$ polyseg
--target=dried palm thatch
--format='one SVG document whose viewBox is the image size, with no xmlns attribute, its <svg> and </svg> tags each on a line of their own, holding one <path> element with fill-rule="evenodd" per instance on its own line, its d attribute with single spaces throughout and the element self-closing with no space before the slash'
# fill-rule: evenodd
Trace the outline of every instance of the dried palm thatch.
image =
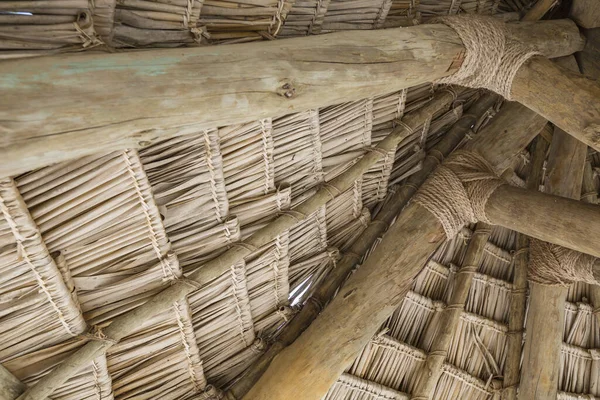
<svg viewBox="0 0 600 400">
<path fill-rule="evenodd" d="M 71 295 L 71 291 L 61 277 L 61 273 L 48 251 L 35 224 L 31 218 L 14 182 L 10 179 L 5 179 L 0 182 L 0 205 L 2 212 L 0 219 L 0 228 L 2 244 L 1 304 L 0 325 L 0 362 L 4 363 L 10 360 L 70 339 L 86 330 L 86 326 L 76 301 Z"/>
<path fill-rule="evenodd" d="M 65 0 L 48 2 L 41 0 L 40 1 L 14 2 L 1 2 L 0 7 L 0 59 L 35 56 L 65 51 L 77 51 L 102 45 L 103 43 L 96 33 L 92 17 L 92 9 L 87 0 Z"/>
<path fill-rule="evenodd" d="M 110 34 L 110 43 L 116 47 L 142 47 L 146 46 L 159 47 L 174 47 L 197 44 L 201 43 L 206 35 L 199 25 L 200 11 L 204 3 L 199 0 L 172 0 L 168 1 L 144 0 L 118 0 L 114 12 L 114 28 Z"/>
<path fill-rule="evenodd" d="M 374 1 L 362 0 L 342 1 L 344 0 L 330 0 L 326 15 L 325 15 L 322 27 L 322 32 L 327 32 L 341 30 L 351 30 L 372 29 L 375 25 L 379 26 L 386 17 L 391 5 L 391 0 L 378 0 Z"/>
<path fill-rule="evenodd" d="M 51 399 L 78 400 L 94 400 L 98 399 L 109 400 L 114 399 L 112 381 L 108 370 L 106 357 L 102 355 L 96 359 L 87 367 L 83 369 L 75 376 L 70 379 L 52 395 Z M 28 385 L 33 385 L 43 376 L 59 364 L 69 355 L 90 339 L 84 338 L 73 338 L 59 344 L 40 350 L 35 351 L 27 355 L 18 357 L 4 363 L 5 367 L 11 371 L 22 382 Z"/>
<path fill-rule="evenodd" d="M 329 391 L 324 399 L 329 400 L 356 399 L 354 400 L 409 400 L 409 395 L 390 389 L 382 385 L 345 373 L 344 373 Z"/>
</svg>

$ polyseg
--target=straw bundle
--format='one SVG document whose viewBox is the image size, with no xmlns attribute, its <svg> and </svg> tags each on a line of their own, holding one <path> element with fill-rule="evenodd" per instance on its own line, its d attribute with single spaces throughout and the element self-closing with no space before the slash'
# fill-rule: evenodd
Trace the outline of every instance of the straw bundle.
<svg viewBox="0 0 600 400">
<path fill-rule="evenodd" d="M 446 305 L 440 301 L 435 301 L 427 297 L 421 295 L 413 291 L 409 291 L 399 307 L 386 322 L 384 326 L 390 336 L 402 342 L 413 346 L 422 347 L 422 341 L 423 335 L 431 324 L 436 313 L 441 312 Z"/>
<path fill-rule="evenodd" d="M 559 392 L 557 395 L 557 400 L 594 400 L 597 398 L 593 395 L 588 395 L 572 393 L 563 392 Z"/>
<path fill-rule="evenodd" d="M 327 32 L 343 30 L 356 30 L 373 29 L 376 24 L 381 24 L 389 11 L 391 4 L 391 0 L 379 0 L 375 1 L 363 0 L 331 0 L 322 26 L 323 31 Z"/>
<path fill-rule="evenodd" d="M 108 367 L 113 379 L 114 395 L 116 399 L 137 399 L 142 398 L 179 399 L 188 394 L 204 389 L 206 382 L 192 324 L 191 313 L 187 300 L 184 299 L 174 305 L 172 310 L 159 314 L 148 321 L 138 330 L 110 348 L 107 354 Z"/>
<path fill-rule="evenodd" d="M 256 259 L 246 264 L 246 281 L 249 298 L 251 315 L 254 322 L 254 328 L 256 332 L 261 332 L 272 328 L 273 318 L 266 319 L 269 315 L 275 313 L 282 307 L 287 305 L 290 289 L 288 279 L 289 257 L 288 253 L 289 239 L 289 235 L 285 234 L 277 237 L 271 247 Z"/>
<path fill-rule="evenodd" d="M 441 400 L 463 399 L 476 400 L 487 400 L 491 398 L 493 393 L 486 383 L 447 363 L 443 365 L 443 372 L 437 385 L 432 397 Z"/>
<path fill-rule="evenodd" d="M 498 322 L 508 323 L 508 318 L 510 302 L 510 294 L 513 289 L 512 283 L 491 277 L 487 275 L 475 272 L 465 307 L 468 312 L 474 313 Z"/>
<path fill-rule="evenodd" d="M 289 236 L 290 240 L 289 249 L 290 262 L 294 263 L 312 256 L 325 250 L 328 246 L 327 237 L 326 206 L 323 206 L 307 218 L 290 229 Z"/>
<path fill-rule="evenodd" d="M 289 283 L 290 293 L 289 295 L 292 305 L 303 304 L 314 292 L 317 286 L 318 287 L 332 269 L 336 267 L 336 263 L 340 256 L 339 251 L 334 248 L 329 248 L 327 251 L 317 254 L 303 261 L 290 265 L 289 270 Z"/>
<path fill-rule="evenodd" d="M 291 186 L 293 199 L 292 206 L 307 196 L 308 190 L 314 187 L 323 181 L 322 161 L 319 121 L 319 115 L 317 109 L 289 115 L 274 120 L 272 125 L 274 149 L 274 180 L 276 186 L 284 185 Z"/>
<path fill-rule="evenodd" d="M 590 393 L 590 381 L 594 380 L 598 381 L 598 369 L 592 373 L 592 364 L 593 360 L 592 356 L 588 350 L 580 347 L 563 343 L 561 349 L 561 362 L 559 370 L 559 390 L 575 393 Z"/>
<path fill-rule="evenodd" d="M 568 287 L 567 300 L 571 302 L 575 302 L 588 301 L 585 299 L 590 299 L 591 297 L 590 289 L 590 285 L 584 282 L 575 282 Z"/>
<path fill-rule="evenodd" d="M 223 173 L 226 186 L 227 196 L 231 204 L 237 200 L 247 199 L 266 194 L 275 189 L 274 179 L 273 140 L 271 118 L 240 125 L 235 125 L 219 128 L 220 146 L 223 162 Z"/>
<path fill-rule="evenodd" d="M 274 192 L 259 196 L 230 202 L 230 213 L 236 216 L 241 227 L 241 236 L 243 240 L 265 225 L 280 213 L 290 208 L 291 202 L 291 187 L 281 187 Z"/>
<path fill-rule="evenodd" d="M 114 29 L 111 35 L 111 43 L 117 47 L 138 47 L 142 46 L 163 47 L 174 47 L 197 44 L 201 43 L 203 38 L 202 28 L 198 27 L 198 22 L 203 1 L 199 0 L 118 0 L 114 12 Z"/>
<path fill-rule="evenodd" d="M 417 276 L 414 280 L 412 286 L 412 291 L 433 300 L 446 300 L 449 296 L 453 282 L 453 279 L 457 270 L 455 265 L 448 267 L 431 259 L 426 264 L 422 271 Z"/>
<path fill-rule="evenodd" d="M 332 387 L 324 398 L 324 400 L 410 400 L 409 395 L 396 391 L 374 382 L 359 378 L 350 374 L 344 373 Z"/>
<path fill-rule="evenodd" d="M 92 16 L 92 7 L 87 0 L 61 0 L 53 1 L 34 0 L 25 2 L 0 2 L 0 59 L 35 56 L 65 51 L 76 51 L 95 47 L 103 44 L 95 31 Z"/>
<path fill-rule="evenodd" d="M 224 43 L 241 42 L 259 40 L 264 37 L 272 39 L 277 36 L 286 17 L 292 5 L 292 2 L 281 0 L 255 1 L 242 3 L 235 1 L 205 0 L 200 18 L 200 25 L 207 27 L 212 42 Z"/>
<path fill-rule="evenodd" d="M 170 238 L 173 244 L 173 249 L 177 255 L 182 269 L 187 274 L 197 267 L 221 254 L 235 243 L 241 240 L 241 231 L 238 219 L 234 217 L 228 217 L 224 223 L 205 230 L 196 228 L 191 229 L 187 229 L 179 234 L 171 235 Z"/>
<path fill-rule="evenodd" d="M 594 348 L 600 327 L 597 326 L 597 320 L 593 314 L 593 309 L 590 304 L 582 303 L 575 304 L 570 302 L 566 302 L 565 307 L 565 314 L 563 336 L 563 342 L 568 344 L 586 348 Z"/>
<path fill-rule="evenodd" d="M 488 15 L 497 14 L 500 0 L 462 0 L 461 3 L 460 8 L 464 13 L 473 14 L 477 14 Z"/>
<path fill-rule="evenodd" d="M 281 37 L 287 37 L 302 36 L 320 33 L 325 15 L 329 4 L 329 0 L 296 0 L 287 17 L 279 35 Z"/>
<path fill-rule="evenodd" d="M 23 383 L 31 386 L 63 361 L 69 355 L 86 343 L 89 339 L 80 337 L 70 339 L 61 343 L 14 359 L 2 364 L 9 370 Z M 53 393 L 50 399 L 73 400 L 113 400 L 111 377 L 108 372 L 106 359 L 103 354 L 97 358 L 87 367 L 81 370 Z"/>
<path fill-rule="evenodd" d="M 228 213 L 228 203 L 222 171 L 222 161 L 220 153 L 218 131 L 212 130 L 193 135 L 176 137 L 148 147 L 140 151 L 140 158 L 153 190 L 155 201 L 162 215 L 167 234 L 171 237 L 191 228 L 205 230 L 222 222 Z"/>
<path fill-rule="evenodd" d="M 417 378 L 418 372 L 425 360 L 425 354 L 422 350 L 412 347 L 384 334 L 380 334 L 373 337 L 346 372 L 363 379 L 369 380 L 400 391 L 410 393 L 413 389 Z"/>
<path fill-rule="evenodd" d="M 66 340 L 85 331 L 86 325 L 77 302 L 71 295 L 71 290 L 61 278 L 61 273 L 42 241 L 40 234 L 25 205 L 12 179 L 3 179 L 0 183 L 0 208 L 2 212 L 0 216 L 0 256 L 3 261 L 0 270 L 0 362 L 4 363 L 9 360 Z"/>
<path fill-rule="evenodd" d="M 136 151 L 127 150 L 102 156 L 87 157 L 41 169 L 17 178 L 17 184 L 49 250 L 62 252 L 75 286 L 84 316 L 89 323 L 95 324 L 107 321 L 125 311 L 141 304 L 159 290 L 163 284 L 181 274 L 176 258 L 169 252 L 170 246 L 147 180 Z"/>
<path fill-rule="evenodd" d="M 348 190 L 333 200 L 327 203 L 326 208 L 326 217 L 327 241 L 330 246 L 341 248 L 343 238 L 338 234 L 341 232 L 346 232 L 346 227 L 352 222 L 359 218 L 363 215 L 362 200 L 362 182 L 359 180 L 354 183 L 353 187 Z"/>
<path fill-rule="evenodd" d="M 479 378 L 486 380 L 493 376 L 500 376 L 503 369 L 504 361 L 506 356 L 507 326 L 475 314 L 465 312 L 461 316 L 460 322 L 453 336 L 447 358 L 447 362 Z M 438 329 L 438 318 L 433 318 L 431 323 L 424 335 L 421 343 L 424 349 L 428 350 L 432 340 Z"/>
<path fill-rule="evenodd" d="M 231 267 L 231 271 L 222 275 L 210 284 L 190 294 L 188 298 L 192 314 L 192 320 L 205 375 L 208 381 L 219 386 L 228 381 L 233 376 L 229 376 L 228 371 L 232 357 L 252 344 L 255 338 L 255 332 L 253 324 L 248 293 L 245 276 L 245 265 L 242 261 Z"/>
</svg>

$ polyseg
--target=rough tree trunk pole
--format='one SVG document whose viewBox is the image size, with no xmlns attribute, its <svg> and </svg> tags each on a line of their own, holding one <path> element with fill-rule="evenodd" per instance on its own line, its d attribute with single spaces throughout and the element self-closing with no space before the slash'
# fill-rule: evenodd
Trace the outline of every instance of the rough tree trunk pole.
<svg viewBox="0 0 600 400">
<path fill-rule="evenodd" d="M 103 341 L 92 341 L 87 343 L 34 385 L 17 399 L 22 400 L 43 400 L 78 371 L 89 364 L 94 359 L 105 352 L 111 345 L 134 331 L 145 321 L 155 315 L 171 307 L 173 303 L 224 273 L 228 272 L 231 266 L 252 252 L 253 248 L 259 248 L 269 243 L 277 236 L 288 230 L 332 199 L 332 193 L 341 194 L 383 157 L 382 153 L 395 149 L 397 145 L 435 113 L 447 107 L 454 99 L 454 95 L 447 91 L 440 91 L 434 96 L 433 100 L 417 110 L 406 115 L 403 119 L 404 124 L 393 131 L 375 147 L 385 151 L 366 153 L 359 161 L 343 173 L 330 181 L 315 194 L 296 207 L 291 212 L 282 214 L 266 226 L 256 232 L 244 241 L 245 246 L 234 246 L 220 256 L 208 262 L 194 272 L 186 279 L 182 279 L 162 291 L 142 305 L 113 319 L 110 325 L 102 331 L 109 340 Z"/>
<path fill-rule="evenodd" d="M 26 386 L 22 383 L 0 364 L 0 400 L 10 400 L 14 399 L 19 395 L 25 391 Z"/>
<path fill-rule="evenodd" d="M 490 93 L 486 93 L 465 113 L 460 118 L 440 141 L 429 153 L 423 162 L 422 169 L 408 178 L 407 183 L 399 188 L 372 221 L 366 229 L 337 263 L 336 267 L 327 277 L 308 300 L 300 311 L 284 329 L 275 342 L 270 347 L 227 392 L 225 397 L 229 400 L 241 399 L 259 379 L 275 356 L 284 348 L 294 342 L 318 315 L 326 304 L 330 302 L 332 298 L 362 257 L 384 233 L 392 222 L 432 171 L 439 165 L 438 153 L 446 157 L 459 144 L 474 125 L 491 109 L 498 99 L 497 95 Z"/>
<path fill-rule="evenodd" d="M 513 287 L 511 294 L 508 325 L 509 329 L 509 335 L 507 341 L 507 353 L 504 371 L 503 388 L 503 400 L 516 400 L 519 381 L 525 317 L 527 293 L 527 273 L 529 240 L 526 235 L 518 234 L 516 241 L 516 251 L 514 261 Z M 540 134 L 534 142 L 526 184 L 528 190 L 537 191 L 541 183 L 544 162 L 549 144 Z M 551 129 L 550 123 L 543 129 Z"/>
<path fill-rule="evenodd" d="M 153 50 L 107 54 L 79 54 L 42 57 L 28 60 L 25 68 L 22 61 L 7 60 L 0 64 L 0 120 L 2 124 L 0 147 L 0 176 L 12 175 L 60 161 L 99 152 L 142 147 L 170 136 L 187 134 L 210 128 L 276 116 L 387 93 L 444 77 L 455 73 L 464 59 L 464 46 L 455 31 L 445 25 L 435 24 L 385 30 L 338 32 L 327 35 L 210 47 Z M 516 39 L 535 45 L 548 57 L 564 56 L 582 49 L 584 43 L 573 21 L 563 20 L 515 26 L 507 25 Z M 561 102 L 568 93 L 582 89 L 562 77 L 562 71 L 551 70 L 551 76 L 543 76 L 542 98 L 560 97 Z M 589 103 L 565 102 L 563 107 L 571 116 L 588 113 L 593 123 L 600 123 L 600 111 Z M 580 123 L 557 113 L 557 124 L 583 140 L 591 136 L 581 131 Z M 521 68 L 516 86 L 529 86 L 528 72 L 537 65 L 534 61 Z M 536 94 L 532 97 L 517 96 L 529 108 L 544 111 Z M 558 92 L 550 82 L 555 79 L 563 82 Z M 523 92 L 515 87 L 515 94 Z"/>
<path fill-rule="evenodd" d="M 386 319 L 397 307 L 407 292 L 412 281 L 428 257 L 446 237 L 442 228 L 434 216 L 417 204 L 411 203 L 403 211 L 395 223 L 388 231 L 379 245 L 363 265 L 352 275 L 336 297 L 324 311 L 294 343 L 279 354 L 256 385 L 251 390 L 245 398 L 255 400 L 279 400 L 297 398 L 305 400 L 320 399 Z M 563 230 L 559 223 L 549 230 L 548 222 L 554 224 L 565 215 L 565 223 L 573 216 L 584 210 L 584 204 L 552 197 L 552 202 L 543 201 L 549 196 L 503 185 L 490 196 L 485 212 L 493 223 L 511 228 L 517 226 L 535 228 L 527 233 L 535 237 L 545 236 L 549 237 Z M 503 150 L 512 147 L 512 154 L 516 154 L 542 129 L 546 121 L 523 107 L 511 103 L 505 106 L 498 116 L 467 145 L 467 149 L 480 152 L 494 167 L 506 160 Z M 585 210 L 588 217 L 597 222 L 588 225 L 585 229 L 595 229 L 600 235 L 600 226 L 592 227 L 600 221 L 600 208 L 589 206 Z M 528 129 L 507 129 L 506 120 L 517 121 L 526 116 L 533 122 Z M 581 242 L 591 235 L 589 231 L 578 231 L 576 242 Z M 527 215 L 527 223 L 511 221 L 517 216 L 522 218 L 521 212 Z M 596 243 L 586 248 L 600 254 L 600 246 Z M 543 226 L 548 235 L 541 235 L 537 227 Z M 511 140 L 521 135 L 521 140 Z M 549 220 L 547 215 L 557 215 Z M 533 197 L 537 201 L 529 202 Z"/>
<path fill-rule="evenodd" d="M 440 328 L 435 337 L 428 355 L 423 366 L 419 372 L 419 380 L 411 399 L 416 400 L 429 400 L 443 371 L 442 367 L 450 347 L 452 338 L 455 333 L 465 306 L 474 275 L 482 261 L 484 250 L 491 232 L 491 225 L 479 221 L 470 239 L 463 262 L 455 278 L 455 285 L 450 299 L 447 306 L 442 312 L 439 323 Z"/>
<path fill-rule="evenodd" d="M 520 399 L 542 400 L 556 398 L 558 390 L 559 370 L 561 359 L 561 351 L 564 323 L 565 304 L 568 291 L 568 287 L 542 285 L 530 282 L 530 292 L 529 307 L 526 325 L 526 338 L 523 353 L 523 361 L 519 394 Z M 583 174 L 587 153 L 587 146 L 559 129 L 555 128 L 549 154 L 545 187 L 545 192 L 571 199 L 580 199 Z"/>
</svg>

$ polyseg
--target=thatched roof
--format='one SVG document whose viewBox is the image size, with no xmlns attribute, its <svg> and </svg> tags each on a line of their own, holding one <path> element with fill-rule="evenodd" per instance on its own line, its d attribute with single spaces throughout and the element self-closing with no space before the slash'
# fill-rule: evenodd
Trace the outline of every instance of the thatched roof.
<svg viewBox="0 0 600 400">
<path fill-rule="evenodd" d="M 115 317 L 138 306 L 178 278 L 189 274 L 268 223 L 274 216 L 305 200 L 318 186 L 343 172 L 389 132 L 403 114 L 423 106 L 431 99 L 435 87 L 429 84 L 381 96 L 238 125 L 184 133 L 142 149 L 99 154 L 43 168 L 0 181 L 0 363 L 25 384 L 30 386 L 94 336 L 88 326 L 105 327 Z M 84 369 L 53 394 L 52 399 L 216 399 L 264 351 L 267 342 L 276 336 L 370 221 L 395 188 L 420 169 L 425 154 L 481 94 L 472 90 L 406 140 L 356 182 L 353 187 L 275 240 L 231 267 L 229 272 L 154 317 Z M 31 1 L 26 8 L 16 2 L 0 11 L 1 59 L 108 46 L 116 48 L 194 45 L 207 41 L 213 44 L 271 39 L 344 30 L 410 25 L 433 16 L 461 12 L 490 14 L 517 11 L 529 5 L 517 0 L 456 0 L 262 1 L 258 2 L 216 1 L 64 0 L 49 2 Z M 453 278 L 472 232 L 467 228 L 437 251 L 428 262 L 400 306 L 326 395 L 331 400 L 408 399 L 438 328 L 437 319 L 452 291 Z M 504 367 L 515 233 L 499 227 L 492 233 L 433 398 L 440 399 L 487 399 L 495 395 Z M 560 384 L 561 399 L 576 399 L 578 394 L 591 394 L 590 377 L 600 338 L 586 285 L 574 285 L 568 294 Z M 600 156 L 591 154 L 595 169 L 600 167 Z M 525 178 L 517 165 L 515 183 Z"/>
</svg>

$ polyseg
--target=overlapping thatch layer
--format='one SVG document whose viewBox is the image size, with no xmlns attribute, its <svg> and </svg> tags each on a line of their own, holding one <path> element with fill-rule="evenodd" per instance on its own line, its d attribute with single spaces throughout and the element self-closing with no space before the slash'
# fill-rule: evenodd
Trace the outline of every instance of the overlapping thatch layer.
<svg viewBox="0 0 600 400">
<path fill-rule="evenodd" d="M 87 341 L 102 339 L 101 331 L 112 319 L 139 305 L 166 286 L 186 276 L 305 199 L 321 184 L 342 173 L 393 129 L 404 114 L 423 106 L 432 98 L 434 86 L 428 84 L 376 97 L 203 131 L 183 127 L 177 136 L 139 150 L 125 150 L 68 161 L 0 181 L 0 363 L 26 384 L 33 384 Z M 420 169 L 427 152 L 477 97 L 471 94 L 433 117 L 361 177 L 349 190 L 235 265 L 225 273 L 150 320 L 87 366 L 52 395 L 52 399 L 212 399 L 217 391 L 209 385 L 224 389 L 265 350 L 265 341 L 278 333 L 337 263 L 341 253 L 357 238 L 395 187 Z M 298 1 L 142 0 L 63 0 L 55 2 L 7 2 L 0 10 L 0 58 L 113 47 L 168 47 L 250 41 L 342 30 L 414 24 L 425 17 L 456 12 L 491 13 L 529 7 L 520 0 L 487 1 L 337 0 Z M 471 231 L 466 228 L 433 255 L 402 304 L 333 387 L 325 398 L 351 400 L 408 399 L 439 326 L 439 316 L 452 292 L 453 277 L 462 261 Z M 506 352 L 509 294 L 512 288 L 514 234 L 499 229 L 490 237 L 434 397 L 441 399 L 488 399 L 496 387 L 489 381 L 501 376 Z M 571 289 L 566 310 L 560 398 L 570 399 L 571 393 L 593 393 L 598 360 L 599 330 L 588 304 L 589 288 L 583 285 Z M 591 155 L 594 170 L 600 169 L 600 157 Z M 516 168 L 517 180 L 523 178 L 522 169 Z"/>
</svg>

